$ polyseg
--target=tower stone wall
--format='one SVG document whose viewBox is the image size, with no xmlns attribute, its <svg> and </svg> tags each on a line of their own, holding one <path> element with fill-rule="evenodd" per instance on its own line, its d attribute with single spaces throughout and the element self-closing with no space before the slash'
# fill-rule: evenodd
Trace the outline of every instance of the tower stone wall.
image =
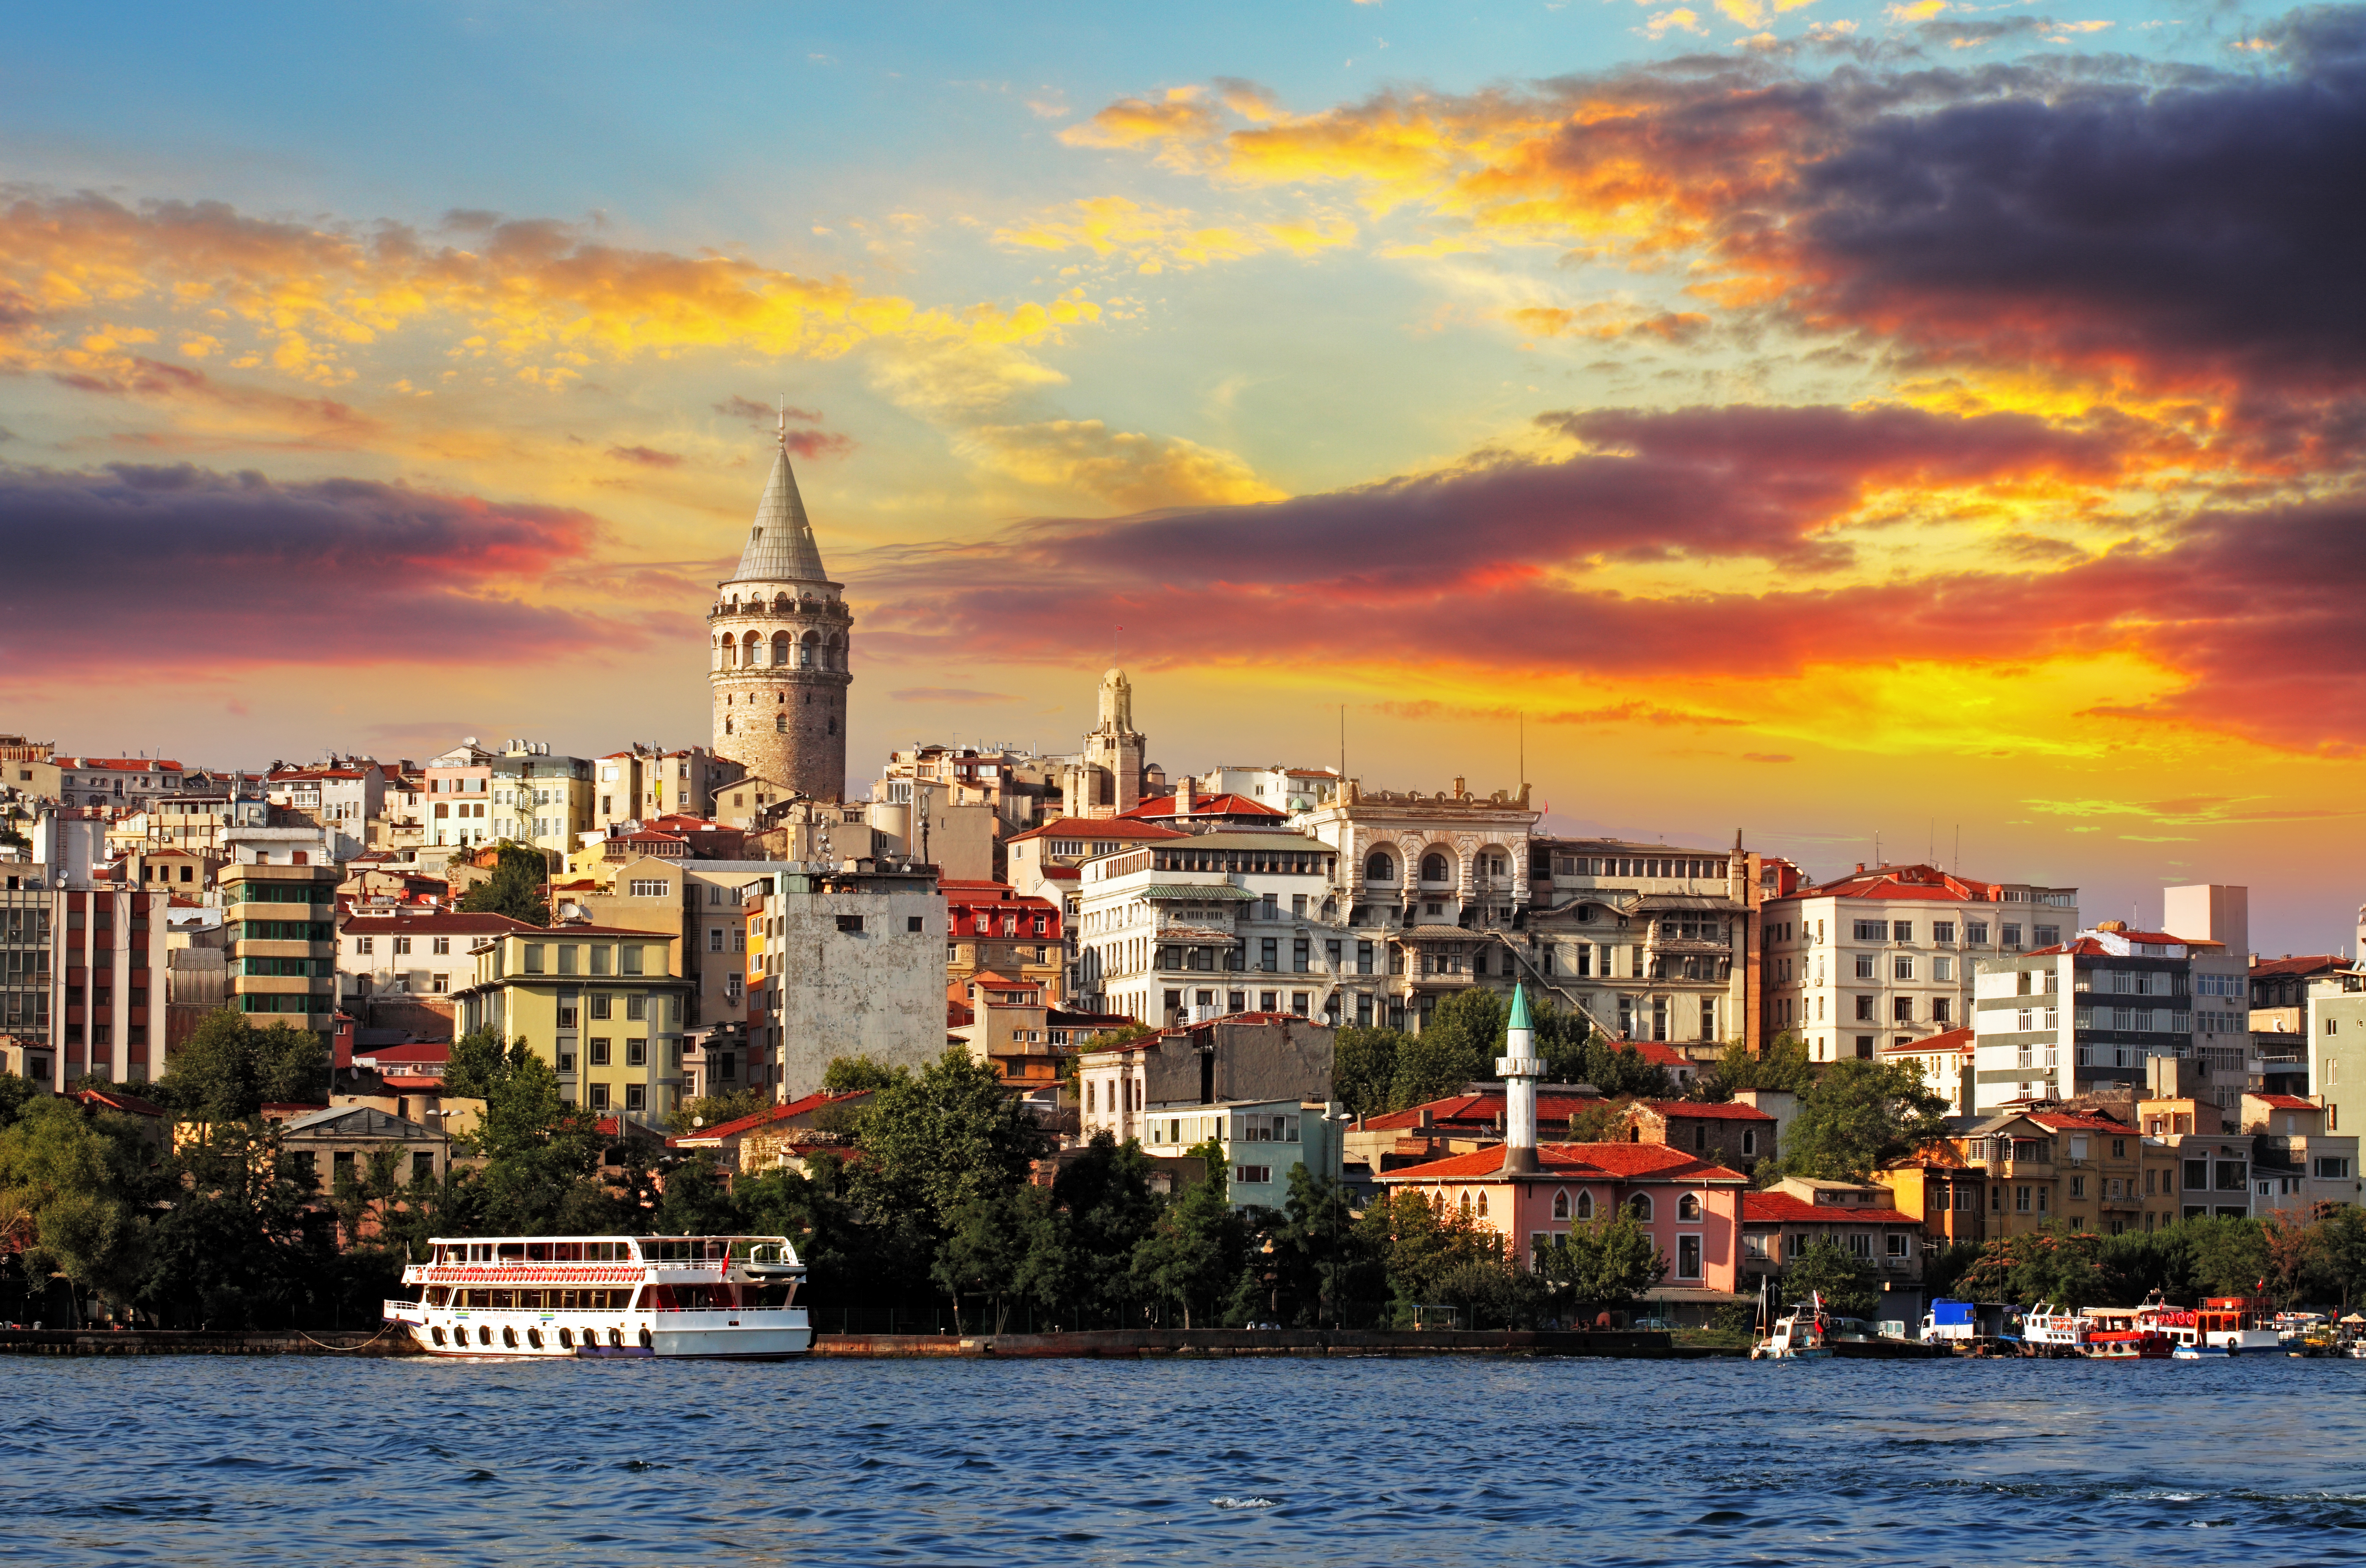
<svg viewBox="0 0 2366 1568">
<path fill-rule="evenodd" d="M 783 444 L 777 456 L 737 572 L 720 585 L 708 620 L 714 751 L 817 800 L 838 801 L 845 795 L 851 615 L 838 584 L 825 575 Z"/>
</svg>

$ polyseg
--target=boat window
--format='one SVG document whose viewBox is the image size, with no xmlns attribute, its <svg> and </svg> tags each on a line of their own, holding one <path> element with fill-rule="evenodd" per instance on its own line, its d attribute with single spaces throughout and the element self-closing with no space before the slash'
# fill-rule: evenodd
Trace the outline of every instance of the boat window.
<svg viewBox="0 0 2366 1568">
<path fill-rule="evenodd" d="M 534 1261 L 551 1261 L 551 1243 L 530 1243 L 525 1246 L 524 1253 L 527 1259 Z"/>
<path fill-rule="evenodd" d="M 521 1260 L 524 1257 L 524 1244 L 520 1242 L 496 1244 L 495 1258 L 497 1261 Z"/>
<path fill-rule="evenodd" d="M 491 1310 L 513 1310 L 516 1292 L 506 1290 L 495 1290 L 490 1292 L 491 1299 L 490 1304 Z"/>
<path fill-rule="evenodd" d="M 563 1261 L 580 1261 L 582 1255 L 583 1243 L 565 1242 L 553 1244 L 553 1256 L 555 1260 Z"/>
<path fill-rule="evenodd" d="M 437 1286 L 429 1288 L 426 1293 L 426 1304 L 434 1307 L 443 1307 L 448 1304 L 453 1292 L 449 1287 Z"/>
</svg>

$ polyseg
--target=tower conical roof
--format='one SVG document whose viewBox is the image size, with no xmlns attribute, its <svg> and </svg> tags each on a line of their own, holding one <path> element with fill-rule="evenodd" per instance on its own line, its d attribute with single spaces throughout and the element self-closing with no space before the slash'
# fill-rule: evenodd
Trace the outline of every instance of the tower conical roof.
<svg viewBox="0 0 2366 1568">
<path fill-rule="evenodd" d="M 1515 983 L 1515 994 L 1506 1030 L 1531 1030 L 1532 1025 L 1523 983 Z"/>
<path fill-rule="evenodd" d="M 828 581 L 784 444 L 780 448 L 754 518 L 749 536 L 733 581 L 819 582 Z"/>
</svg>

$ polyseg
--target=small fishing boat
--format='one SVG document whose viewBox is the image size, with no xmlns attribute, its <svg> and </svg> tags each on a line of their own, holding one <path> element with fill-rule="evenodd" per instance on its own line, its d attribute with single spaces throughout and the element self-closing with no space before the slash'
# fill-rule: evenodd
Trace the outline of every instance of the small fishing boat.
<svg viewBox="0 0 2366 1568">
<path fill-rule="evenodd" d="M 1808 1302 L 1795 1305 L 1790 1313 L 1776 1319 L 1769 1335 L 1752 1347 L 1750 1359 L 1817 1359 L 1832 1358 L 1831 1337 L 1832 1320 L 1827 1317 L 1820 1294 L 1812 1292 Z"/>
<path fill-rule="evenodd" d="M 2091 1307 L 2081 1314 L 2087 1325 L 2078 1345 L 2078 1353 L 2082 1359 L 2121 1360 L 2170 1359 L 2174 1342 L 2159 1329 L 2144 1327 L 2139 1321 L 2140 1308 Z"/>
<path fill-rule="evenodd" d="M 2056 1311 L 2050 1303 L 2039 1303 L 2023 1320 L 2022 1343 L 2025 1355 L 2044 1357 L 2069 1357 L 2080 1354 L 2080 1347 L 2088 1325 L 2075 1311 Z"/>
<path fill-rule="evenodd" d="M 2263 1320 L 2267 1303 L 2254 1297 L 2207 1298 L 2194 1313 L 2194 1338 L 2176 1345 L 2172 1357 L 2181 1360 L 2262 1354 L 2282 1349 L 2282 1339 L 2275 1328 Z"/>
</svg>

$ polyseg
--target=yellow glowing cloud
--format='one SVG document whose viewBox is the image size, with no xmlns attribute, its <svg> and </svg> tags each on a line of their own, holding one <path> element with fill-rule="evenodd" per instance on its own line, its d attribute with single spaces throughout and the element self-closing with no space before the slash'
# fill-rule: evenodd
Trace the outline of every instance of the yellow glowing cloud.
<svg viewBox="0 0 2366 1568">
<path fill-rule="evenodd" d="M 1140 510 L 1184 504 L 1234 504 L 1279 500 L 1285 493 L 1261 479 L 1235 455 L 1184 440 L 1110 430 L 1101 421 L 1062 421 L 1013 425 L 982 425 L 966 432 L 956 443 L 975 459 L 1024 483 L 1091 495 L 1126 510 Z"/>
<path fill-rule="evenodd" d="M 995 232 L 994 241 L 1008 247 L 1060 253 L 1083 249 L 1103 258 L 1119 257 L 1143 273 L 1155 273 L 1169 266 L 1194 267 L 1256 255 L 1279 248 L 1303 255 L 1352 243 L 1358 232 L 1355 225 L 1343 220 L 1316 218 L 1296 222 L 1204 225 L 1190 209 L 1145 206 L 1118 196 L 1085 199 Z"/>
</svg>

